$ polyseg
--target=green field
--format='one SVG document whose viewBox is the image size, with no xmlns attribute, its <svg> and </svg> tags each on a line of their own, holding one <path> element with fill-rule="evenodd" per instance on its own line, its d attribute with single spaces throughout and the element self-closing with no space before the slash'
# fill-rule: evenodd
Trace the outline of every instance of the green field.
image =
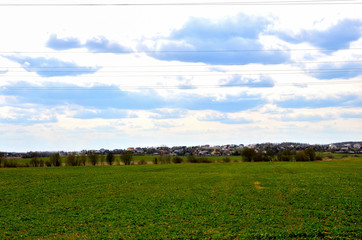
<svg viewBox="0 0 362 240">
<path fill-rule="evenodd" d="M 224 163 L 204 164 L 175 164 L 153 165 L 109 166 L 18 168 L 0 168 L 0 239 L 56 239 L 60 238 L 71 239 L 81 238 L 90 239 L 158 239 L 162 238 L 203 239 L 256 239 L 260 238 L 281 239 L 289 238 L 308 239 L 318 238 L 333 239 L 360 239 L 362 235 L 361 199 L 362 163 L 360 157 L 341 160 L 309 162 Z"/>
</svg>

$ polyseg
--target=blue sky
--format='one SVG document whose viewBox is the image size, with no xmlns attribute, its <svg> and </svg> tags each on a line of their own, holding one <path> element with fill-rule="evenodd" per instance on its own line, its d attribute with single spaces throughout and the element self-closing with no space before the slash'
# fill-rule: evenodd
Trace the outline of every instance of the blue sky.
<svg viewBox="0 0 362 240">
<path fill-rule="evenodd" d="M 111 149 L 143 146 L 221 144 L 296 141 L 310 143 L 329 143 L 341 141 L 360 141 L 362 134 L 362 19 L 358 10 L 359 4 L 327 4 L 317 5 L 292 5 L 180 6 L 118 6 L 78 7 L 69 5 L 64 7 L 40 6 L 2 6 L 0 10 L 0 22 L 4 23 L 0 40 L 0 151 L 15 151 L 74 150 L 107 148 Z"/>
</svg>

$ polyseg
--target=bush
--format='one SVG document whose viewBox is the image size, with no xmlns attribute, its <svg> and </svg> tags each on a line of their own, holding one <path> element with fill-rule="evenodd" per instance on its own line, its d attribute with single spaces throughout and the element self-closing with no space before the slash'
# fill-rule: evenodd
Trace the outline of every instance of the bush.
<svg viewBox="0 0 362 240">
<path fill-rule="evenodd" d="M 183 162 L 181 161 L 183 161 L 181 157 L 177 156 L 174 156 L 172 160 L 174 162 L 172 163 L 178 164 Z"/>
<path fill-rule="evenodd" d="M 47 160 L 46 159 L 45 164 L 47 167 L 51 167 L 52 164 L 51 164 L 50 160 Z"/>
<path fill-rule="evenodd" d="M 209 159 L 205 157 L 198 157 L 200 158 L 196 158 L 197 163 L 211 163 L 213 162 Z"/>
<path fill-rule="evenodd" d="M 61 160 L 60 155 L 61 154 L 57 153 L 55 154 L 50 157 L 50 161 L 53 166 L 57 166 L 55 167 L 61 166 Z"/>
<path fill-rule="evenodd" d="M 114 161 L 114 156 L 112 152 L 108 152 L 106 156 L 106 159 L 109 165 L 112 165 Z"/>
<path fill-rule="evenodd" d="M 86 165 L 87 157 L 85 154 L 81 154 L 79 159 L 80 165 L 81 163 L 84 167 Z"/>
<path fill-rule="evenodd" d="M 124 151 L 120 156 L 121 161 L 125 164 L 123 165 L 131 165 L 132 160 L 133 156 L 133 152 L 129 151 Z"/>
<path fill-rule="evenodd" d="M 288 149 L 287 149 L 282 152 L 277 154 L 278 161 L 291 161 L 293 160 L 293 156 L 292 152 Z"/>
<path fill-rule="evenodd" d="M 308 156 L 308 160 L 311 161 L 315 161 L 316 159 L 316 155 L 315 151 L 311 148 L 308 148 L 304 150 L 307 156 Z"/>
<path fill-rule="evenodd" d="M 159 162 L 162 164 L 170 164 L 171 162 L 171 156 L 162 156 L 162 154 L 159 158 Z"/>
<path fill-rule="evenodd" d="M 138 161 L 138 165 L 144 165 L 148 163 L 143 159 L 140 159 L 142 160 Z"/>
<path fill-rule="evenodd" d="M 76 155 L 74 153 L 69 155 L 68 155 L 66 159 L 67 165 L 70 166 L 78 166 L 79 164 L 77 161 Z"/>
<path fill-rule="evenodd" d="M 94 166 L 98 163 L 99 159 L 99 157 L 96 153 L 92 152 L 91 151 L 88 155 L 90 161 L 93 166 Z"/>
<path fill-rule="evenodd" d="M 187 161 L 191 163 L 197 163 L 198 162 L 196 157 L 192 154 L 188 155 L 187 156 Z"/>
<path fill-rule="evenodd" d="M 303 151 L 299 151 L 296 153 L 295 160 L 299 162 L 304 161 L 308 161 L 308 157 L 305 152 L 304 149 Z"/>
<path fill-rule="evenodd" d="M 99 158 L 100 160 L 99 161 L 101 165 L 104 165 L 106 162 L 106 156 L 101 154 L 100 156 L 99 154 Z"/>
<path fill-rule="evenodd" d="M 335 157 L 333 154 L 329 154 L 328 153 L 327 158 L 332 159 L 336 158 Z"/>
<path fill-rule="evenodd" d="M 1 168 L 1 164 L 6 160 L 5 153 L 1 152 L 0 153 L 0 166 Z"/>
<path fill-rule="evenodd" d="M 246 162 L 250 162 L 254 161 L 254 158 L 255 160 L 257 154 L 256 153 L 254 149 L 248 148 L 244 148 L 241 153 L 242 159 L 242 160 Z"/>
<path fill-rule="evenodd" d="M 39 165 L 40 167 L 44 167 L 45 164 L 43 159 L 40 159 L 39 161 Z"/>
<path fill-rule="evenodd" d="M 209 159 L 205 157 L 196 157 L 192 155 L 189 155 L 188 158 L 188 162 L 193 163 L 210 163 L 213 162 Z"/>
<path fill-rule="evenodd" d="M 38 159 L 37 155 L 35 155 L 31 158 L 30 163 L 33 167 L 39 167 L 40 165 L 40 161 Z"/>
<path fill-rule="evenodd" d="M 231 162 L 231 159 L 228 157 L 224 157 L 222 160 L 222 162 L 227 163 Z"/>
<path fill-rule="evenodd" d="M 153 164 L 158 164 L 158 158 L 156 156 L 153 161 Z"/>
<path fill-rule="evenodd" d="M 17 163 L 13 160 L 6 160 L 5 158 L 4 163 L 4 168 L 15 168 L 17 167 Z"/>
</svg>

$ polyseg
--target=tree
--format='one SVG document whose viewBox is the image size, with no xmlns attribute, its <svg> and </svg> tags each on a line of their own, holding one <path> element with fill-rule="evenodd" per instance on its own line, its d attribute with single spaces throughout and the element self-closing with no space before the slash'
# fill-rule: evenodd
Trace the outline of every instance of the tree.
<svg viewBox="0 0 362 240">
<path fill-rule="evenodd" d="M 262 148 L 258 150 L 255 157 L 254 161 L 257 162 L 261 162 L 268 161 L 268 159 L 266 153 L 263 148 Z"/>
<path fill-rule="evenodd" d="M 251 162 L 255 159 L 257 154 L 256 153 L 254 149 L 248 148 L 244 148 L 241 153 L 241 154 L 243 161 L 247 162 Z"/>
<path fill-rule="evenodd" d="M 304 150 L 300 151 L 299 151 L 296 153 L 295 160 L 299 162 L 302 161 L 308 161 L 308 157 L 305 152 Z"/>
<path fill-rule="evenodd" d="M 314 150 L 315 149 L 309 148 L 308 148 L 304 150 L 306 155 L 307 155 L 308 159 L 308 161 L 315 161 L 316 159 L 316 154 Z"/>
<path fill-rule="evenodd" d="M 172 163 L 179 164 L 177 163 L 182 163 L 182 158 L 179 156 L 174 156 L 172 160 L 174 162 Z"/>
<path fill-rule="evenodd" d="M 60 154 L 58 153 L 53 154 L 50 158 L 50 161 L 53 166 L 61 166 L 61 161 Z"/>
<path fill-rule="evenodd" d="M 30 161 L 30 163 L 33 167 L 37 167 L 40 166 L 40 163 L 38 159 L 38 154 L 36 153 L 32 153 L 32 157 Z"/>
<path fill-rule="evenodd" d="M 76 166 L 78 165 L 76 160 L 76 156 L 73 152 L 72 154 L 68 155 L 66 159 L 67 163 L 67 165 L 72 166 Z"/>
<path fill-rule="evenodd" d="M 275 153 L 272 149 L 268 149 L 266 153 L 266 157 L 268 161 L 273 161 L 274 158 L 276 154 Z"/>
<path fill-rule="evenodd" d="M 112 152 L 108 152 L 106 156 L 106 159 L 110 166 L 111 165 L 112 165 L 114 161 L 114 156 Z"/>
<path fill-rule="evenodd" d="M 79 160 L 82 165 L 85 166 L 87 158 L 85 154 L 82 154 L 81 153 L 80 158 Z"/>
<path fill-rule="evenodd" d="M 282 151 L 284 152 L 278 153 L 277 157 L 279 161 L 291 161 L 293 160 L 293 156 L 292 152 L 289 149 L 285 149 L 285 150 Z"/>
<path fill-rule="evenodd" d="M 5 158 L 5 153 L 1 152 L 0 153 L 0 168 L 1 166 L 1 165 L 4 161 L 5 163 L 6 156 Z"/>
<path fill-rule="evenodd" d="M 99 159 L 99 156 L 94 152 L 90 152 L 88 155 L 89 158 L 92 165 L 94 166 L 98 163 Z"/>
<path fill-rule="evenodd" d="M 122 162 L 126 165 L 130 165 L 133 157 L 133 152 L 129 151 L 124 151 L 120 156 Z"/>
</svg>

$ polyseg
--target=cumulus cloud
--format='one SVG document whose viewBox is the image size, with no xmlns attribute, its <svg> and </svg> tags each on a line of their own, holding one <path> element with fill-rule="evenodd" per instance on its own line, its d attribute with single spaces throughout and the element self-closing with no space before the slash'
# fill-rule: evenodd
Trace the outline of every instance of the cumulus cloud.
<svg viewBox="0 0 362 240">
<path fill-rule="evenodd" d="M 286 108 L 315 108 L 338 107 L 342 106 L 347 107 L 358 107 L 362 106 L 362 102 L 359 97 L 360 96 L 354 95 L 334 95 L 336 96 L 331 96 L 324 98 L 320 98 L 308 99 L 304 97 L 301 96 L 295 97 L 291 99 L 275 102 L 279 107 Z"/>
<path fill-rule="evenodd" d="M 36 57 L 36 58 L 20 56 L 9 56 L 8 59 L 16 62 L 22 65 L 25 70 L 29 72 L 35 72 L 39 75 L 43 77 L 69 76 L 77 76 L 87 74 L 92 74 L 98 71 L 100 68 L 85 67 L 79 66 L 75 63 L 62 61 L 58 59 L 54 58 Z"/>
<path fill-rule="evenodd" d="M 56 50 L 67 50 L 77 48 L 86 48 L 88 51 L 96 53 L 116 53 L 114 54 L 129 53 L 133 50 L 129 47 L 124 46 L 116 42 L 110 40 L 103 36 L 100 36 L 87 40 L 83 45 L 79 39 L 71 37 L 67 38 L 58 38 L 56 34 L 52 34 L 48 40 L 46 44 L 47 47 Z"/>
<path fill-rule="evenodd" d="M 83 46 L 82 45 L 80 41 L 76 38 L 68 37 L 70 38 L 58 38 L 56 34 L 52 34 L 46 44 L 47 47 L 56 50 L 67 50 L 75 48 L 79 48 Z"/>
<path fill-rule="evenodd" d="M 231 114 L 221 112 L 219 111 L 205 111 L 200 113 L 199 112 L 197 119 L 201 121 L 210 121 L 219 122 L 225 124 L 246 124 L 251 123 L 253 122 L 242 117 L 233 117 L 229 115 Z"/>
<path fill-rule="evenodd" d="M 298 34 L 293 34 L 282 32 L 277 34 L 280 38 L 288 42 L 295 43 L 308 43 L 316 47 L 324 49 L 333 49 L 337 50 L 347 48 L 349 48 L 351 42 L 358 40 L 362 35 L 362 21 L 357 19 L 342 19 L 337 24 L 333 25 L 327 29 L 323 30 L 301 30 Z"/>
<path fill-rule="evenodd" d="M 253 88 L 267 88 L 274 87 L 274 81 L 270 78 L 272 77 L 262 75 L 259 77 L 254 78 L 250 77 L 244 77 L 240 75 L 235 75 L 230 78 L 230 79 L 227 80 L 226 79 L 227 83 L 223 85 L 228 86 L 237 86 L 244 87 L 242 86 Z"/>
<path fill-rule="evenodd" d="M 117 86 L 109 86 L 81 87 L 75 85 L 67 84 L 44 83 L 40 86 L 35 85 L 24 82 L 19 82 L 7 86 L 2 92 L 3 95 L 8 96 L 14 95 L 18 96 L 19 102 L 25 103 L 42 104 L 51 106 L 69 104 L 73 104 L 90 108 L 106 108 L 146 110 L 164 108 L 180 109 L 199 110 L 212 109 L 225 112 L 233 112 L 252 108 L 261 104 L 265 103 L 265 100 L 244 94 L 219 100 L 215 97 L 198 95 L 199 94 L 188 93 L 169 99 L 163 98 L 154 90 L 135 92 L 122 91 Z M 174 111 L 167 114 L 171 116 L 178 113 Z M 160 117 L 168 113 L 160 114 Z"/>
<path fill-rule="evenodd" d="M 89 51 L 97 53 L 128 53 L 133 51 L 128 47 L 123 46 L 115 42 L 112 42 L 107 39 L 104 37 L 98 37 L 87 41 L 84 45 Z"/>
<path fill-rule="evenodd" d="M 357 76 L 362 75 L 362 64 L 360 63 L 347 63 L 343 64 L 331 63 L 325 63 L 327 64 L 322 64 L 316 69 L 315 73 L 311 72 L 313 73 L 309 74 L 316 78 L 323 80 L 338 79 L 336 78 L 347 79 L 352 78 Z"/>
<path fill-rule="evenodd" d="M 180 29 L 173 31 L 168 37 L 153 39 L 154 43 L 153 46 L 143 45 L 140 50 L 145 51 L 152 57 L 157 59 L 170 61 L 174 60 L 186 62 L 200 62 L 210 64 L 245 64 L 254 63 L 273 64 L 285 62 L 289 60 L 289 55 L 282 51 L 266 51 L 259 38 L 261 34 L 265 33 L 268 26 L 271 22 L 265 18 L 240 14 L 235 17 L 226 18 L 218 21 L 213 21 L 209 19 L 197 18 L 193 17 Z"/>
</svg>

